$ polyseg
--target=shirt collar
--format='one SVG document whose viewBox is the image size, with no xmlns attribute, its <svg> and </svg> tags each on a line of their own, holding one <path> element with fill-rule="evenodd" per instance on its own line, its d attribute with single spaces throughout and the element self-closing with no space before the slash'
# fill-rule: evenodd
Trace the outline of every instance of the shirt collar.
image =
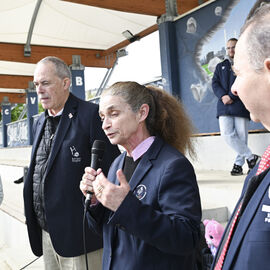
<svg viewBox="0 0 270 270">
<path fill-rule="evenodd" d="M 235 60 L 231 58 L 227 55 L 226 54 L 225 59 L 229 60 L 229 61 L 231 64 L 232 66 L 234 64 L 233 60 Z"/>
<path fill-rule="evenodd" d="M 62 115 L 64 108 L 60 110 L 56 115 L 52 115 L 48 109 L 47 111 L 48 115 L 54 117 Z"/>
<path fill-rule="evenodd" d="M 140 143 L 132 152 L 132 156 L 134 161 L 138 160 L 150 147 L 154 141 L 155 140 L 155 136 L 151 136 L 149 137 Z"/>
</svg>

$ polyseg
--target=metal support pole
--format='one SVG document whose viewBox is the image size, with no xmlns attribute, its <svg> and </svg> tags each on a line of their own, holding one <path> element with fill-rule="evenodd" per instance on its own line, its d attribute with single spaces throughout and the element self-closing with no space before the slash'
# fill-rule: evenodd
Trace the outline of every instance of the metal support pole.
<svg viewBox="0 0 270 270">
<path fill-rule="evenodd" d="M 127 51 L 124 49 L 120 49 L 122 50 L 117 51 L 116 55 L 116 59 L 112 67 L 108 69 L 101 83 L 99 88 L 96 93 L 95 97 L 96 97 L 100 96 L 103 90 L 107 85 L 110 78 L 114 70 L 114 69 L 118 63 L 118 59 L 121 57 L 128 55 Z"/>
<path fill-rule="evenodd" d="M 31 21 L 27 37 L 27 39 L 26 43 L 24 47 L 24 56 L 30 57 L 31 55 L 31 37 L 32 39 L 33 31 L 34 27 L 38 12 L 39 11 L 42 0 L 38 0 L 36 4 L 35 8 Z"/>
<path fill-rule="evenodd" d="M 32 145 L 33 141 L 33 135 L 32 131 L 33 123 L 33 116 L 37 114 L 38 114 L 38 99 L 34 84 L 31 80 L 30 82 L 29 80 L 28 87 L 26 90 L 27 100 L 27 105 L 26 103 L 27 109 L 27 116 L 28 142 L 29 145 Z"/>
<path fill-rule="evenodd" d="M 70 68 L 72 76 L 72 85 L 70 90 L 74 95 L 83 100 L 85 100 L 85 83 L 84 72 L 85 68 L 81 63 L 81 56 L 79 55 L 72 55 L 72 65 L 70 65 Z"/>
<path fill-rule="evenodd" d="M 7 127 L 7 124 L 11 122 L 11 104 L 7 96 L 6 95 L 3 99 L 2 105 L 2 125 L 3 143 L 3 147 L 7 147 L 8 145 Z"/>
<path fill-rule="evenodd" d="M 165 0 L 166 13 L 161 15 L 157 20 L 157 23 L 158 25 L 162 23 L 170 21 L 174 21 L 174 18 L 178 16 L 177 1 L 178 0 Z"/>
</svg>

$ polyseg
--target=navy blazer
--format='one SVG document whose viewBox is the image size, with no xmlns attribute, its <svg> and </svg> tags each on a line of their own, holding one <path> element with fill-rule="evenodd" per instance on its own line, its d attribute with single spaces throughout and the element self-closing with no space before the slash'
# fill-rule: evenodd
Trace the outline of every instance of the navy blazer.
<svg viewBox="0 0 270 270">
<path fill-rule="evenodd" d="M 226 59 L 217 65 L 213 76 L 212 83 L 213 92 L 217 96 L 218 100 L 217 105 L 217 117 L 222 116 L 235 116 L 242 117 L 250 119 L 250 115 L 248 110 L 247 110 L 242 102 L 239 97 L 234 95 L 231 91 L 231 87 L 234 82 L 236 77 L 232 70 L 230 60 Z M 221 99 L 224 95 L 229 95 L 234 102 L 231 104 L 225 105 Z"/>
<path fill-rule="evenodd" d="M 198 186 L 193 168 L 189 161 L 179 152 L 156 136 L 155 141 L 141 159 L 129 182 L 131 190 L 115 213 L 100 205 L 90 208 L 88 215 L 89 225 L 96 231 L 103 232 L 104 249 L 103 254 L 103 270 L 132 270 L 136 269 L 159 270 L 191 270 L 196 269 L 195 262 L 195 247 L 199 240 L 199 228 L 201 217 L 201 207 Z M 112 165 L 107 178 L 115 184 L 119 183 L 116 177 L 116 172 L 119 168 L 123 168 L 126 153 L 122 153 Z"/>
<path fill-rule="evenodd" d="M 269 269 L 270 263 L 270 172 L 268 172 L 250 199 L 242 215 L 236 228 L 227 253 L 222 270 L 230 270 L 228 269 L 240 270 Z M 250 178 L 255 175 L 258 165 L 256 165 L 246 178 L 242 193 L 235 209 L 234 213 L 238 207 L 239 203 L 243 197 L 247 188 L 247 184 Z M 211 268 L 214 269 L 215 259 Z M 228 228 L 228 226 L 224 232 L 224 236 Z M 233 212 L 232 216 L 234 216 Z"/>
<path fill-rule="evenodd" d="M 58 127 L 54 144 L 51 151 L 45 177 L 44 191 L 45 203 L 45 209 L 49 233 L 55 250 L 60 255 L 66 257 L 72 257 L 84 254 L 83 245 L 83 235 L 82 231 L 83 225 L 83 213 L 82 194 L 79 188 L 80 181 L 84 172 L 84 168 L 90 165 L 92 143 L 97 139 L 105 141 L 106 145 L 102 168 L 107 172 L 111 163 L 120 152 L 116 146 L 112 146 L 105 135 L 101 127 L 101 122 L 98 113 L 98 105 L 81 100 L 70 94 L 63 111 Z M 24 187 L 24 199 L 26 220 L 30 242 L 33 253 L 37 256 L 42 256 L 42 236 L 41 229 L 37 222 L 33 207 L 33 179 L 32 179 L 35 163 L 35 155 L 42 135 L 45 122 L 45 114 L 43 113 L 34 124 L 34 140 L 32 148 L 31 161 Z M 87 252 L 102 248 L 102 239 L 87 228 L 86 232 L 87 238 Z"/>
</svg>

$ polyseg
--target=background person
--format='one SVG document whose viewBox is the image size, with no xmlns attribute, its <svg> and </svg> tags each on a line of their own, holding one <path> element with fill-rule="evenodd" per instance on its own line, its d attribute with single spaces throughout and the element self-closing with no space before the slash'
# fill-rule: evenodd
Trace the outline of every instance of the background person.
<svg viewBox="0 0 270 270">
<path fill-rule="evenodd" d="M 212 81 L 212 86 L 214 93 L 218 98 L 217 107 L 217 116 L 219 120 L 220 131 L 222 136 L 226 142 L 237 154 L 233 167 L 231 171 L 231 175 L 242 175 L 243 171 L 242 167 L 246 160 L 250 171 L 253 168 L 258 160 L 258 156 L 253 154 L 248 147 L 248 126 L 250 118 L 250 114 L 243 104 L 239 97 L 233 95 L 231 91 L 231 87 L 236 78 L 232 70 L 233 61 L 235 52 L 235 47 L 238 39 L 230 38 L 227 43 L 227 58 L 222 62 L 217 65 Z"/>
<path fill-rule="evenodd" d="M 82 195 L 79 188 L 79 184 L 85 167 L 90 164 L 92 143 L 97 139 L 106 141 L 107 145 L 103 161 L 103 167 L 106 173 L 112 161 L 119 153 L 118 148 L 110 144 L 101 127 L 101 122 L 98 115 L 98 106 L 94 104 L 79 99 L 69 92 L 71 81 L 70 71 L 66 64 L 58 58 L 49 56 L 38 62 L 34 74 L 34 82 L 39 99 L 45 111 L 33 125 L 34 139 L 32 150 L 31 161 L 24 187 L 24 199 L 26 220 L 30 242 L 33 253 L 37 256 L 43 255 L 45 268 L 49 270 L 60 269 L 85 269 L 85 260 L 83 246 L 83 210 Z M 102 246 L 102 239 L 87 228 L 87 246 L 89 269 L 96 270 L 101 268 Z"/>
<path fill-rule="evenodd" d="M 270 201 L 270 175 L 269 171 L 270 161 L 270 145 L 263 156 L 258 166 L 253 169 L 247 177 L 244 186 L 241 196 L 236 206 L 230 221 L 226 228 L 224 236 L 212 268 L 216 270 L 220 269 L 225 270 L 233 269 L 240 270 L 268 269 L 270 264 L 270 213 L 269 209 Z M 240 37 L 236 47 L 234 70 L 237 76 L 232 88 L 232 92 L 238 95 L 250 113 L 252 121 L 260 121 L 270 131 L 270 22 L 270 3 L 259 8 L 253 16 L 247 21 L 242 29 Z M 232 230 L 232 234 L 228 233 Z"/>
<path fill-rule="evenodd" d="M 197 269 L 195 265 L 196 259 L 195 249 L 199 240 L 200 231 L 201 209 L 199 192 L 195 175 L 192 165 L 183 154 L 188 150 L 192 151 L 190 139 L 191 127 L 182 107 L 175 98 L 162 90 L 151 87 L 146 87 L 134 82 L 119 82 L 110 87 L 101 97 L 99 114 L 103 123 L 102 127 L 111 143 L 123 146 L 126 151 L 113 162 L 107 179 L 99 168 L 97 172 L 90 168 L 86 168 L 80 187 L 85 196 L 87 190 L 94 190 L 96 197 L 100 203 L 89 208 L 88 217 L 90 225 L 97 231 L 103 232 L 104 245 L 103 262 L 103 269 L 122 270 L 147 269 L 147 270 L 182 269 L 188 270 Z"/>
</svg>

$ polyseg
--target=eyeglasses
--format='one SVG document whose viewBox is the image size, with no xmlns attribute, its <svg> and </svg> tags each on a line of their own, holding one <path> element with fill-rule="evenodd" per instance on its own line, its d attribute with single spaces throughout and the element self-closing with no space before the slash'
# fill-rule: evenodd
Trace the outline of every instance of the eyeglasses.
<svg viewBox="0 0 270 270">
<path fill-rule="evenodd" d="M 228 49 L 226 50 L 235 49 L 235 46 L 231 46 L 233 47 L 229 47 L 225 48 Z"/>
</svg>

